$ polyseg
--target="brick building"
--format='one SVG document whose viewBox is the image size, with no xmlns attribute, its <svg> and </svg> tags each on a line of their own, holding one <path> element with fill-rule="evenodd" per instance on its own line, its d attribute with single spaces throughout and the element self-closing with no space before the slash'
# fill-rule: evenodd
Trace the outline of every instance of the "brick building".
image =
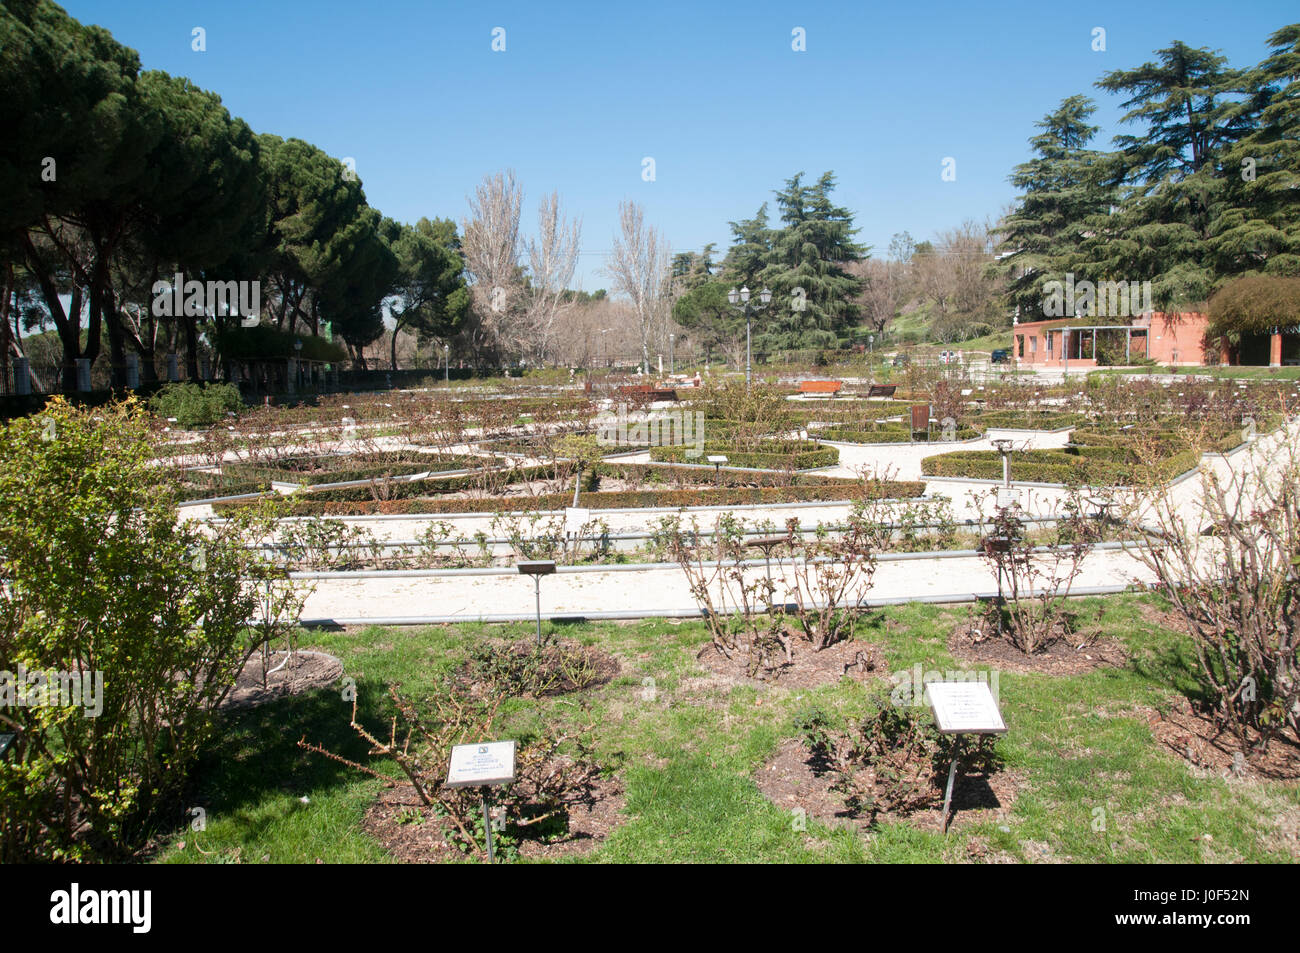
<svg viewBox="0 0 1300 953">
<path fill-rule="evenodd" d="M 1160 364 L 1200 365 L 1205 363 L 1208 316 L 1200 312 L 1172 313 L 1151 312 L 1131 318 L 1116 319 L 1096 318 L 1072 318 L 1020 323 L 1013 328 L 1013 353 L 1018 363 L 1031 366 L 1058 367 L 1091 367 L 1103 364 L 1121 365 L 1148 357 Z"/>
</svg>

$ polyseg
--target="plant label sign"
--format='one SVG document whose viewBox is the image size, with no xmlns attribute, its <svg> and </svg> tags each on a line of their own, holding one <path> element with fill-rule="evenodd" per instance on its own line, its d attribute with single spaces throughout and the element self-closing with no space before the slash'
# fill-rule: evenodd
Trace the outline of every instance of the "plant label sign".
<svg viewBox="0 0 1300 953">
<path fill-rule="evenodd" d="M 515 780 L 515 763 L 516 741 L 504 741 L 452 746 L 448 776 L 445 787 L 452 788 L 506 784 Z"/>
<path fill-rule="evenodd" d="M 938 730 L 945 734 L 973 733 L 984 734 L 996 734 L 1005 733 L 1007 729 L 987 682 L 930 682 L 925 685 Z"/>
<path fill-rule="evenodd" d="M 565 535 L 576 536 L 581 535 L 582 529 L 591 522 L 591 512 L 590 508 L 566 507 L 564 513 Z"/>
<path fill-rule="evenodd" d="M 997 492 L 997 505 L 999 509 L 1005 509 L 1020 506 L 1020 489 L 1012 487 L 1000 487 Z"/>
</svg>

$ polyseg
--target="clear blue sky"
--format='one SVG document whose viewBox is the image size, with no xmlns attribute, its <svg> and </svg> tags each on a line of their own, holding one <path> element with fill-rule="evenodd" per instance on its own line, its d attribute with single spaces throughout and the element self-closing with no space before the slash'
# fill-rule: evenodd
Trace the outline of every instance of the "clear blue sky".
<svg viewBox="0 0 1300 953">
<path fill-rule="evenodd" d="M 1066 96 L 1085 92 L 1098 100 L 1099 147 L 1118 131 L 1118 102 L 1091 85 L 1105 70 L 1135 67 L 1173 40 L 1220 49 L 1234 66 L 1253 65 L 1266 54 L 1266 36 L 1300 16 L 1294 2 L 1052 2 L 730 3 L 437 3 L 426 0 L 158 0 L 67 0 L 66 9 L 82 22 L 100 24 L 141 55 L 143 66 L 182 75 L 222 96 L 227 107 L 258 131 L 302 138 L 338 157 L 353 156 L 369 202 L 396 220 L 465 216 L 466 198 L 483 175 L 513 167 L 525 191 L 526 229 L 543 194 L 555 190 L 584 223 L 579 278 L 588 291 L 608 284 L 599 272 L 616 226 L 618 201 L 632 197 L 679 251 L 729 243 L 728 221 L 749 217 L 789 175 L 835 170 L 839 202 L 854 211 L 862 240 L 883 256 L 892 233 L 907 229 L 919 241 L 966 218 L 995 218 L 1015 194 L 1006 180 L 1013 165 L 1026 159 L 1034 122 Z M 193 27 L 206 29 L 206 53 L 190 49 Z M 941 181 L 941 160 L 956 158 L 956 182 Z M 495 26 L 506 29 L 506 52 L 490 49 Z M 791 50 L 793 28 L 806 30 L 806 53 Z M 1092 29 L 1106 29 L 1106 52 L 1092 51 Z M 657 180 L 642 181 L 642 158 L 655 159 Z"/>
</svg>

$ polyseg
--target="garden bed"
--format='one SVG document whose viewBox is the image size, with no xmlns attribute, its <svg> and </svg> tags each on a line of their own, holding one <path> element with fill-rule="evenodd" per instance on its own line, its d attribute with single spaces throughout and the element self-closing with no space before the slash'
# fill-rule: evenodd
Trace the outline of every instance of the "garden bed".
<svg viewBox="0 0 1300 953">
<path fill-rule="evenodd" d="M 839 460 L 839 450 L 833 447 L 824 447 L 813 441 L 770 441 L 758 441 L 754 446 L 759 449 L 727 444 L 705 443 L 702 453 L 695 457 L 687 457 L 688 452 L 695 452 L 695 448 L 683 446 L 660 446 L 650 448 L 650 458 L 655 461 L 705 463 L 708 455 L 726 455 L 728 466 L 755 467 L 767 469 L 786 469 L 801 470 L 835 466 Z"/>
<path fill-rule="evenodd" d="M 848 830 L 860 835 L 883 823 L 905 823 L 920 830 L 938 832 L 942 830 L 942 807 L 900 815 L 884 812 L 877 815 L 873 826 L 871 819 L 847 807 L 841 794 L 832 788 L 836 777 L 823 760 L 813 753 L 801 739 L 789 739 L 781 744 L 776 753 L 755 772 L 754 781 L 765 797 L 784 812 L 803 811 L 806 820 L 814 820 L 832 828 Z M 1004 770 L 988 775 L 959 773 L 954 788 L 950 831 L 991 823 L 1001 823 L 1009 818 L 1020 783 L 1016 775 Z"/>
<path fill-rule="evenodd" d="M 884 481 L 865 483 L 847 481 L 839 485 L 741 488 L 733 487 L 629 491 L 613 493 L 590 492 L 581 494 L 580 506 L 592 509 L 679 508 L 805 502 L 837 502 L 861 499 L 899 499 L 920 497 L 926 489 L 923 482 Z M 380 500 L 368 499 L 341 500 L 324 498 L 324 493 L 293 499 L 287 506 L 286 515 L 448 514 L 485 512 L 558 511 L 572 505 L 572 493 L 542 493 L 531 497 L 418 498 Z M 214 504 L 214 510 L 220 512 L 245 504 L 240 501 Z"/>
</svg>

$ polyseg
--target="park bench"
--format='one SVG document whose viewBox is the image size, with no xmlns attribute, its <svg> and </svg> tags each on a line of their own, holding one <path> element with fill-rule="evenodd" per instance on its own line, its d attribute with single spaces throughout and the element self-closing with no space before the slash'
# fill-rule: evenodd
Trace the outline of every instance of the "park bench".
<svg viewBox="0 0 1300 953">
<path fill-rule="evenodd" d="M 842 381 L 834 380 L 806 380 L 800 382 L 799 389 L 801 394 L 821 394 L 832 395 L 838 393 L 843 385 Z"/>
<path fill-rule="evenodd" d="M 893 398 L 898 385 L 870 384 L 867 394 L 867 398 Z"/>
</svg>

